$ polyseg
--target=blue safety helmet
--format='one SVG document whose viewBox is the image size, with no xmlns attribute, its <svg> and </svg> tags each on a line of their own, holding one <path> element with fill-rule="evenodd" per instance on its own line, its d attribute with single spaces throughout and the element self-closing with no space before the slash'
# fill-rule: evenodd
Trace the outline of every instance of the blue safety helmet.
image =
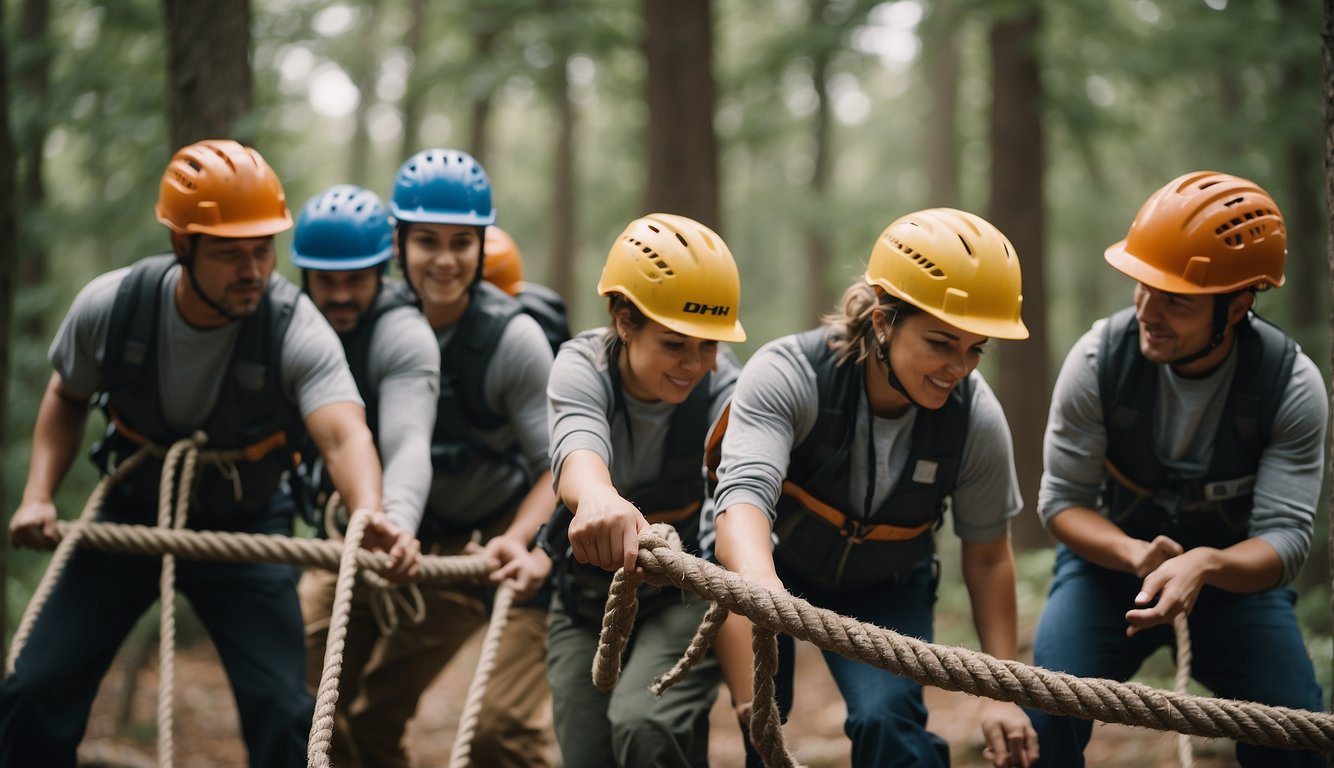
<svg viewBox="0 0 1334 768">
<path fill-rule="evenodd" d="M 387 264 L 393 255 L 392 226 L 383 202 L 375 193 L 354 185 L 335 185 L 308 200 L 297 219 L 292 247 L 292 262 L 299 268 L 323 271 L 356 270 Z"/>
<path fill-rule="evenodd" d="M 390 212 L 397 221 L 408 223 L 433 223 L 472 226 L 494 225 L 496 219 L 489 178 L 482 166 L 469 154 L 459 150 L 427 149 L 409 158 L 399 169 L 395 179 L 390 204 Z"/>
</svg>

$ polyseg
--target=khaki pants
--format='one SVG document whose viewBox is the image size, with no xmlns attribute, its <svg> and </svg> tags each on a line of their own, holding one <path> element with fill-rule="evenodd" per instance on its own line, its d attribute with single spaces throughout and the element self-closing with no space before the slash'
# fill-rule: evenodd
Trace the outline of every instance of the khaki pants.
<svg viewBox="0 0 1334 768">
<path fill-rule="evenodd" d="M 355 590 L 345 647 L 331 757 L 333 765 L 372 768 L 408 768 L 410 764 L 404 740 L 407 723 L 415 715 L 420 697 L 462 645 L 486 623 L 486 606 L 481 588 L 421 585 L 427 613 L 422 623 L 414 626 L 403 619 L 394 634 L 382 637 L 371 610 L 368 591 Z M 475 764 L 491 766 L 548 766 L 554 739 L 551 731 L 550 696 L 544 673 L 546 611 L 524 606 L 512 607 L 487 690 L 472 747 Z M 319 685 L 337 575 L 313 569 L 304 574 L 299 587 L 307 642 L 307 679 L 312 691 Z"/>
</svg>

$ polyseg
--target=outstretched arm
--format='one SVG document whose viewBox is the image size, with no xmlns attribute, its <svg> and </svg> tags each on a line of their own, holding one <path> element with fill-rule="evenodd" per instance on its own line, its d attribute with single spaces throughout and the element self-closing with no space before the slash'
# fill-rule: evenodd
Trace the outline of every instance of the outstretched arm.
<svg viewBox="0 0 1334 768">
<path fill-rule="evenodd" d="M 13 545 L 45 549 L 55 547 L 59 540 L 53 496 L 73 462 L 81 446 L 89 410 L 89 399 L 77 397 L 65 387 L 59 374 L 53 372 L 43 395 L 35 423 L 28 476 L 19 507 L 10 521 L 10 535 Z"/>
</svg>

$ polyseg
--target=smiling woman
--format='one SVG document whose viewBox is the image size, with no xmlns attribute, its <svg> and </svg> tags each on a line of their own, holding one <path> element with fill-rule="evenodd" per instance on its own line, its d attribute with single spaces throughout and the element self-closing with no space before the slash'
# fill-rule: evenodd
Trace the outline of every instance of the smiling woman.
<svg viewBox="0 0 1334 768">
<path fill-rule="evenodd" d="M 735 358 L 719 344 L 746 339 L 739 319 L 740 279 L 731 251 L 716 233 L 689 218 L 656 213 L 631 222 L 612 245 L 599 282 L 598 293 L 609 298 L 610 327 L 581 334 L 561 347 L 548 385 L 551 462 L 561 505 L 542 543 L 553 554 L 555 586 L 548 637 L 548 674 L 552 683 L 556 734 L 567 766 L 707 765 L 708 716 L 719 680 L 717 663 L 710 655 L 686 679 L 655 697 L 647 688 L 665 659 L 678 658 L 685 650 L 707 606 L 657 589 L 642 587 L 635 638 L 618 684 L 608 693 L 594 688 L 589 676 L 612 570 L 635 567 L 638 533 L 657 522 L 674 524 L 687 550 L 697 549 L 700 520 L 712 511 L 702 474 L 705 434 L 730 397 L 739 370 Z"/>
<path fill-rule="evenodd" d="M 981 217 L 951 209 L 930 209 L 902 217 L 885 229 L 875 244 L 864 278 L 847 288 L 840 308 L 820 328 L 775 340 L 758 351 L 743 370 L 726 424 L 717 471 L 717 560 L 750 581 L 799 594 L 823 607 L 930 641 L 939 571 L 934 535 L 948 506 L 962 544 L 962 567 L 982 650 L 1005 659 L 1016 653 L 1016 600 L 1007 520 L 1021 511 L 1009 431 L 999 403 L 976 368 L 989 338 L 1026 339 L 1018 258 L 1006 237 Z M 927 713 L 919 683 L 831 654 L 825 659 L 849 710 L 846 723 L 854 765 L 950 765 L 947 743 L 926 730 Z M 990 760 L 997 766 L 1024 765 L 1036 757 L 1036 737 L 1024 712 L 1012 703 L 986 702 L 980 717 Z M 733 700 L 744 726 L 753 687 L 749 624 L 736 614 L 729 619 L 718 647 Z M 785 716 L 793 701 L 791 664 L 780 664 L 775 686 Z M 791 659 L 791 641 L 781 651 Z"/>
</svg>

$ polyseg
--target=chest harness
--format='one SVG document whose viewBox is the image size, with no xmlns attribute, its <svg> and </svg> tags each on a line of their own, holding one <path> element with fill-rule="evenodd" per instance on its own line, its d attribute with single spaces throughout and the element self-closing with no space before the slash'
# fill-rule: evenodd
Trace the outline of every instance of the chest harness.
<svg viewBox="0 0 1334 768">
<path fill-rule="evenodd" d="M 256 514 L 268 504 L 284 473 L 293 468 L 295 440 L 302 426 L 299 413 L 283 394 L 280 372 L 283 340 L 299 297 L 299 290 L 287 280 L 272 280 L 256 312 L 243 318 L 215 405 L 200 428 L 209 438 L 208 448 L 229 453 L 239 450 L 242 460 L 202 463 L 191 496 L 190 527 L 227 529 L 241 516 Z M 177 259 L 172 255 L 149 257 L 136 263 L 119 287 L 112 309 L 104 360 L 105 390 L 98 400 L 108 419 L 107 435 L 94 449 L 94 462 L 105 472 L 146 442 L 165 447 L 189 434 L 168 427 L 162 414 L 158 344 L 163 282 Z M 117 488 L 147 520 L 155 520 L 162 459 L 148 459 Z"/>
<path fill-rule="evenodd" d="M 1296 353 L 1296 343 L 1280 329 L 1252 314 L 1235 326 L 1236 366 L 1216 432 L 1207 470 L 1199 477 L 1186 477 L 1164 465 L 1158 458 L 1153 435 L 1158 398 L 1159 366 L 1146 360 L 1139 350 L 1139 327 L 1132 307 L 1113 315 L 1103 327 L 1099 355 L 1099 389 L 1108 437 L 1102 500 L 1110 518 L 1131 536 L 1149 541 L 1158 535 L 1168 535 L 1187 548 L 1199 546 L 1228 547 L 1248 537 L 1255 480 L 1261 454 L 1268 444 L 1281 396 L 1290 381 Z"/>
</svg>

